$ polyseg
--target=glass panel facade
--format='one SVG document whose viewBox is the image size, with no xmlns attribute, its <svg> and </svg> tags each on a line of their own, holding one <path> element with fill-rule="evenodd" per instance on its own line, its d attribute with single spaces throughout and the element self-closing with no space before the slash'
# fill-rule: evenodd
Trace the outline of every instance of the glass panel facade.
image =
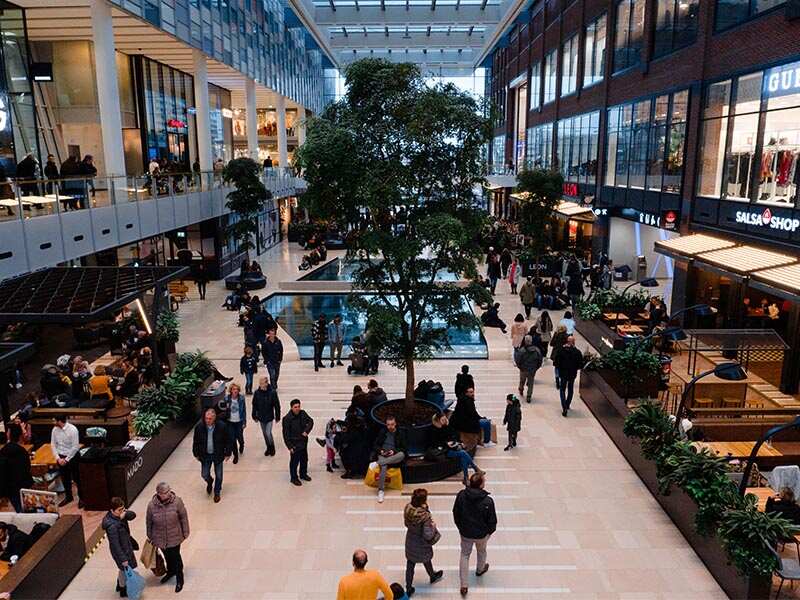
<svg viewBox="0 0 800 600">
<path fill-rule="evenodd" d="M 533 65 L 531 72 L 531 84 L 529 97 L 530 101 L 530 108 L 531 110 L 539 108 L 541 101 L 541 63 L 538 62 Z"/>
<path fill-rule="evenodd" d="M 561 96 L 565 96 L 574 93 L 577 88 L 578 46 L 578 36 L 574 35 L 562 45 L 561 91 Z"/>
<path fill-rule="evenodd" d="M 556 163 L 565 180 L 569 182 L 588 184 L 596 184 L 599 125 L 599 110 L 557 121 L 557 132 Z"/>
<path fill-rule="evenodd" d="M 583 88 L 603 80 L 605 69 L 606 29 L 606 16 L 602 15 L 586 27 L 585 37 L 584 58 L 584 73 Z"/>
<path fill-rule="evenodd" d="M 498 173 L 504 172 L 505 166 L 505 135 L 495 136 L 492 145 L 492 168 L 493 172 Z"/>
<path fill-rule="evenodd" d="M 526 136 L 527 142 L 527 151 L 526 166 L 531 169 L 550 169 L 552 165 L 553 123 L 549 123 L 534 127 L 528 128 Z"/>
<path fill-rule="evenodd" d="M 210 120 L 211 140 L 212 153 L 215 161 L 220 158 L 226 163 L 233 158 L 233 141 L 231 99 L 231 95 L 229 91 L 209 83 Z"/>
<path fill-rule="evenodd" d="M 680 193 L 683 174 L 688 100 L 688 91 L 685 90 L 627 104 L 608 108 L 608 126 L 606 142 L 606 158 L 605 185 L 663 192 Z"/>
<path fill-rule="evenodd" d="M 556 87 L 557 51 L 554 49 L 546 55 L 544 69 L 544 98 L 543 103 L 546 104 L 555 100 L 556 96 Z"/>
<path fill-rule="evenodd" d="M 717 0 L 717 4 L 715 14 L 715 27 L 717 31 L 724 30 L 744 22 L 766 11 L 786 3 L 785 0 Z"/>
<path fill-rule="evenodd" d="M 700 152 L 702 160 L 697 192 L 701 196 L 758 203 L 797 206 L 800 179 L 800 62 L 795 62 L 709 85 L 706 90 Z"/>
<path fill-rule="evenodd" d="M 619 0 L 616 7 L 616 27 L 614 49 L 614 71 L 620 71 L 640 63 L 644 31 L 644 23 L 646 0 Z"/>
<path fill-rule="evenodd" d="M 700 4 L 699 0 L 657 0 L 657 11 L 654 35 L 653 49 L 654 57 L 662 56 L 693 43 L 696 39 Z"/>
</svg>

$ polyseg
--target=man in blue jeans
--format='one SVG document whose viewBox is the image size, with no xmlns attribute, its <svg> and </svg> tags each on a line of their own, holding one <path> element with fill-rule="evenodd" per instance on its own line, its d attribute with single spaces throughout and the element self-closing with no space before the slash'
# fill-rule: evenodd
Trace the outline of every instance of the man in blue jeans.
<svg viewBox="0 0 800 600">
<path fill-rule="evenodd" d="M 572 336 L 568 336 L 565 344 L 557 356 L 554 364 L 558 372 L 560 380 L 559 386 L 562 411 L 562 416 L 566 417 L 573 397 L 574 382 L 580 370 L 583 366 L 584 361 L 582 352 L 575 347 L 575 338 Z"/>
<path fill-rule="evenodd" d="M 193 455 L 201 464 L 201 476 L 207 483 L 206 491 L 210 496 L 213 487 L 215 504 L 220 502 L 223 477 L 223 465 L 230 457 L 232 453 L 231 439 L 228 427 L 221 423 L 217 423 L 217 415 L 214 408 L 209 408 L 204 411 L 203 421 L 196 425 L 193 436 Z M 214 469 L 214 478 L 210 477 L 212 465 Z"/>
</svg>

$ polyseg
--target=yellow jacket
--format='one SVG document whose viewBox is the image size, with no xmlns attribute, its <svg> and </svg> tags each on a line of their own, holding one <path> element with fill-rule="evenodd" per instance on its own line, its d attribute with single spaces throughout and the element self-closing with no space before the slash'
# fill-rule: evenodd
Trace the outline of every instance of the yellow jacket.
<svg viewBox="0 0 800 600">
<path fill-rule="evenodd" d="M 344 576 L 340 580 L 336 600 L 375 600 L 378 591 L 381 591 L 386 600 L 392 600 L 393 594 L 389 586 L 383 577 L 377 571 L 365 570 L 360 571 L 356 571 Z"/>
</svg>

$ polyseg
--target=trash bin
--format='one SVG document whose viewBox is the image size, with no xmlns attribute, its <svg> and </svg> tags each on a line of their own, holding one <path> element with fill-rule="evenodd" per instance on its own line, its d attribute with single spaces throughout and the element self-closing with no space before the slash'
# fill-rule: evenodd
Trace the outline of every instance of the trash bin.
<svg viewBox="0 0 800 600">
<path fill-rule="evenodd" d="M 211 383 L 201 395 L 201 401 L 203 409 L 214 407 L 224 398 L 226 387 L 226 382 L 224 381 L 218 380 Z"/>
<path fill-rule="evenodd" d="M 647 261 L 645 255 L 638 255 L 636 263 L 636 281 L 641 281 L 647 277 Z"/>
</svg>

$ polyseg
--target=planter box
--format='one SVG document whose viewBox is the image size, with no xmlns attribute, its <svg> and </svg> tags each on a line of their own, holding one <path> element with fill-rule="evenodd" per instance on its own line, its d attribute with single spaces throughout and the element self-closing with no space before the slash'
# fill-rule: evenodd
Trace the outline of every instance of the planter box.
<svg viewBox="0 0 800 600">
<path fill-rule="evenodd" d="M 727 556 L 716 537 L 703 537 L 696 533 L 694 527 L 696 505 L 681 489 L 675 489 L 667 496 L 659 494 L 655 465 L 642 456 L 639 445 L 623 434 L 624 419 L 629 412 L 624 401 L 604 379 L 599 371 L 583 371 L 580 378 L 580 396 L 636 473 L 680 531 L 729 598 L 754 600 L 769 599 L 772 582 L 771 578 L 751 578 L 741 576 L 728 561 Z"/>
<path fill-rule="evenodd" d="M 640 398 L 654 398 L 658 397 L 659 391 L 659 380 L 651 377 L 642 376 L 640 381 L 632 385 L 627 386 L 623 383 L 620 374 L 609 369 L 603 369 L 598 371 L 599 374 L 618 395 L 625 399 Z"/>
</svg>

